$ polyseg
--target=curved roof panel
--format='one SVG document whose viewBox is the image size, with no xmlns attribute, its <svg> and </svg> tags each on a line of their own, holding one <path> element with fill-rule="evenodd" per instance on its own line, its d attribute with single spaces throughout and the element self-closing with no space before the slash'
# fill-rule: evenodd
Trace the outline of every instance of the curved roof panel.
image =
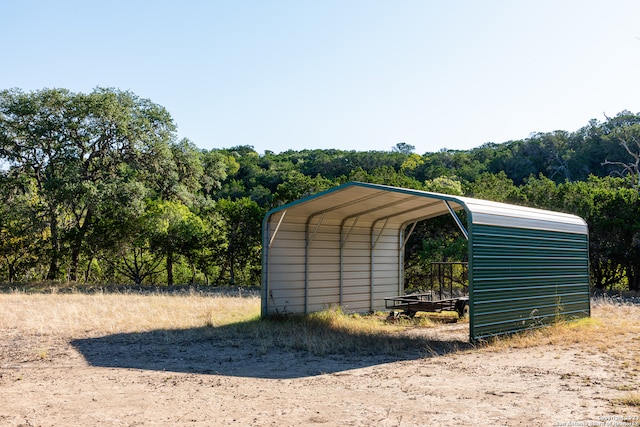
<svg viewBox="0 0 640 427">
<path fill-rule="evenodd" d="M 390 224 L 402 225 L 418 220 L 444 215 L 450 212 L 447 203 L 454 210 L 465 210 L 470 215 L 471 223 L 574 233 L 588 234 L 587 225 L 583 219 L 577 216 L 564 213 L 478 199 L 382 185 L 358 182 L 349 182 L 342 185 L 276 208 L 267 213 L 267 218 L 280 210 L 287 210 L 289 215 L 312 217 L 321 214 L 327 219 L 336 219 L 343 220 L 350 217 L 358 217 L 360 221 L 369 221 L 388 220 Z"/>
</svg>

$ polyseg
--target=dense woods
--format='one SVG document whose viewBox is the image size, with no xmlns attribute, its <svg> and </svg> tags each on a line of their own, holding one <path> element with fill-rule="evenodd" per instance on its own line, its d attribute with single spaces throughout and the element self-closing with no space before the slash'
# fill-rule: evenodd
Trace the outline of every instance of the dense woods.
<svg viewBox="0 0 640 427">
<path fill-rule="evenodd" d="M 580 130 L 533 134 L 527 139 L 498 143 L 490 142 L 468 151 L 448 150 L 419 154 L 411 145 L 400 142 L 385 151 L 313 150 L 257 153 L 251 145 L 205 150 L 186 139 L 177 141 L 174 121 L 166 109 L 130 92 L 99 88 L 86 95 L 61 89 L 48 89 L 27 93 L 16 89 L 0 91 L 0 282 L 61 281 L 95 284 L 169 285 L 178 284 L 206 284 L 252 286 L 260 285 L 262 217 L 269 209 L 349 181 L 363 181 L 488 199 L 573 213 L 589 222 L 591 283 L 596 288 L 640 289 L 640 115 L 626 111 L 588 123 Z M 433 261 L 465 261 L 466 243 L 449 217 L 423 222 L 412 234 L 406 255 L 407 286 L 419 286 Z"/>
</svg>

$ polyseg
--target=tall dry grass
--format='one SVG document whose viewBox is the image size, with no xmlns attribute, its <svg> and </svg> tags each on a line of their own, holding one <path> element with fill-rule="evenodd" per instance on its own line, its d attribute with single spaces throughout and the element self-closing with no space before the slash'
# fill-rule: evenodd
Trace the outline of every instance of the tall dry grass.
<svg viewBox="0 0 640 427">
<path fill-rule="evenodd" d="M 402 334 L 405 329 L 430 328 L 436 324 L 426 317 L 387 322 L 385 313 L 378 313 L 370 315 L 362 315 L 346 313 L 336 306 L 323 311 L 304 316 L 294 316 L 264 321 L 255 324 L 251 331 L 256 341 L 265 352 L 271 347 L 288 348 L 309 352 L 318 355 L 336 354 L 360 356 L 371 355 L 399 355 L 405 352 L 421 352 L 426 355 L 439 354 L 458 350 L 467 345 L 462 342 L 453 341 L 441 342 L 428 334 Z"/>
<path fill-rule="evenodd" d="M 258 296 L 238 297 L 204 295 L 196 293 L 184 295 L 159 294 L 109 293 L 31 294 L 19 292 L 0 294 L 0 329 L 16 329 L 29 334 L 62 336 L 66 337 L 95 336 L 119 333 L 147 332 L 157 330 L 182 330 L 242 322 L 258 319 L 260 310 L 260 300 Z"/>
<path fill-rule="evenodd" d="M 334 308 L 310 315 L 260 320 L 260 298 L 256 296 L 235 297 L 220 295 L 204 295 L 196 293 L 184 295 L 120 293 L 64 293 L 34 293 L 15 292 L 0 294 L 0 331 L 31 337 L 36 348 L 48 345 L 47 338 L 68 340 L 119 334 L 130 340 L 161 340 L 165 342 L 182 342 L 191 340 L 212 339 L 235 345 L 248 345 L 265 354 L 273 348 L 305 351 L 318 355 L 334 354 L 373 355 L 420 351 L 430 354 L 453 351 L 466 344 L 459 342 L 440 343 L 425 335 L 402 335 L 400 331 L 410 328 L 435 326 L 428 318 L 408 319 L 392 323 L 385 321 L 385 313 L 369 316 L 353 315 Z"/>
<path fill-rule="evenodd" d="M 360 355 L 396 354 L 406 351 L 422 351 L 426 356 L 475 348 L 461 339 L 442 340 L 435 334 L 409 334 L 402 331 L 429 328 L 435 324 L 424 317 L 389 324 L 383 314 L 364 316 L 345 313 L 338 309 L 331 309 L 305 316 L 260 321 L 260 299 L 257 295 L 240 297 L 194 293 L 177 295 L 165 294 L 101 293 L 33 294 L 20 292 L 0 293 L 0 333 L 36 337 L 71 339 L 119 334 L 130 334 L 130 339 L 162 339 L 169 342 L 201 339 L 240 340 L 262 352 L 267 352 L 272 348 L 287 348 L 322 355 L 338 353 Z M 556 325 L 492 341 L 483 346 L 488 351 L 544 345 L 563 346 L 579 344 L 584 346 L 585 351 L 610 355 L 632 370 L 640 368 L 640 306 L 600 299 L 593 302 L 592 317 L 574 322 L 561 322 Z"/>
</svg>

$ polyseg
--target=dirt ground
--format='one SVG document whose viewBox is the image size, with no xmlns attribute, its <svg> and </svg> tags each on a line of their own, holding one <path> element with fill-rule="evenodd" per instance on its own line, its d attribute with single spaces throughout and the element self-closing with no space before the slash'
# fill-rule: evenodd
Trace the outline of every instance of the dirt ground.
<svg viewBox="0 0 640 427">
<path fill-rule="evenodd" d="M 621 369 L 619 361 L 580 345 L 550 346 L 492 351 L 467 344 L 468 326 L 464 324 L 445 324 L 420 333 L 432 334 L 434 340 L 458 342 L 457 350 L 427 354 L 407 354 L 400 357 L 321 357 L 302 352 L 271 350 L 265 353 L 238 340 L 230 345 L 207 340 L 193 342 L 169 343 L 156 336 L 130 338 L 125 334 L 66 338 L 24 333 L 18 328 L 0 331 L 0 426 L 157 426 L 180 425 L 207 426 L 525 426 L 599 425 L 606 426 L 640 425 L 640 409 L 616 403 L 615 399 L 638 388 L 637 370 Z"/>
</svg>

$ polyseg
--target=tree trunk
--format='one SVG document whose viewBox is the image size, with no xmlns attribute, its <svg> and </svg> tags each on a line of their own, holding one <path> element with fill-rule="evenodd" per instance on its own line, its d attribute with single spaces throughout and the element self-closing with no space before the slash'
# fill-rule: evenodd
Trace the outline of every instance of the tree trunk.
<svg viewBox="0 0 640 427">
<path fill-rule="evenodd" d="M 168 251 L 167 254 L 166 268 L 167 272 L 167 285 L 169 286 L 173 286 L 173 251 Z"/>
<path fill-rule="evenodd" d="M 15 274 L 16 274 L 14 265 L 12 264 L 14 263 L 9 263 L 8 266 L 8 279 L 9 283 L 13 283 L 15 279 Z"/>
<path fill-rule="evenodd" d="M 59 267 L 60 247 L 59 241 L 57 217 L 55 210 L 52 209 L 49 213 L 50 217 L 50 227 L 49 225 L 51 236 L 50 263 L 46 279 L 52 281 L 57 280 L 59 273 Z"/>
<path fill-rule="evenodd" d="M 69 274 L 70 278 L 70 281 L 75 282 L 77 281 L 78 272 L 78 268 L 80 252 L 79 248 L 75 245 L 74 246 L 71 251 L 71 262 Z"/>
<path fill-rule="evenodd" d="M 626 270 L 627 273 L 628 285 L 630 291 L 635 291 L 640 290 L 640 267 L 636 265 L 629 265 Z"/>
<path fill-rule="evenodd" d="M 230 280 L 230 285 L 233 286 L 235 285 L 235 273 L 233 256 L 229 261 Z"/>
<path fill-rule="evenodd" d="M 194 262 L 190 259 L 189 258 L 189 262 L 191 269 L 191 273 L 192 273 L 191 277 L 190 284 L 193 285 L 195 284 L 196 274 L 196 267 Z"/>
<path fill-rule="evenodd" d="M 94 259 L 92 256 L 88 261 L 86 271 L 85 269 L 84 278 L 84 282 L 85 284 L 89 282 L 88 281 L 90 274 L 92 263 L 92 262 Z"/>
<path fill-rule="evenodd" d="M 92 220 L 92 209 L 88 208 L 85 216 L 82 225 L 78 227 L 74 238 L 72 242 L 70 276 L 70 281 L 77 281 L 78 273 L 79 260 L 82 246 L 84 238 Z"/>
</svg>

